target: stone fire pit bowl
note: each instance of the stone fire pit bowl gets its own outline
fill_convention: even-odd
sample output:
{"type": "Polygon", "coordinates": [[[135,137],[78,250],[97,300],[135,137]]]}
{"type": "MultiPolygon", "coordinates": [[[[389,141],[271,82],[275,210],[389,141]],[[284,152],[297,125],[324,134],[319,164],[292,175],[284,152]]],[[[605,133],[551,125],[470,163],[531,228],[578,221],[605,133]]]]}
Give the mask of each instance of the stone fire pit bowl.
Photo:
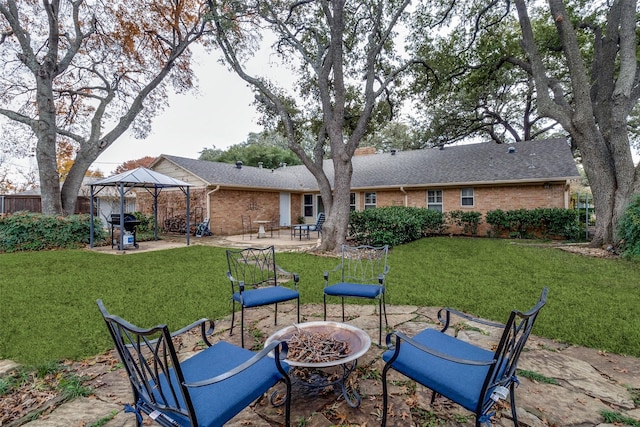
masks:
{"type": "Polygon", "coordinates": [[[273,340],[285,341],[298,331],[302,331],[310,333],[320,333],[325,334],[334,339],[348,342],[349,346],[349,353],[344,357],[330,361],[318,363],[301,362],[294,360],[285,359],[288,364],[292,366],[307,368],[321,368],[342,365],[356,360],[367,352],[371,344],[371,340],[368,334],[362,330],[358,328],[345,323],[326,321],[315,321],[292,325],[284,328],[271,335],[265,342],[265,346],[269,345],[273,340]]]}

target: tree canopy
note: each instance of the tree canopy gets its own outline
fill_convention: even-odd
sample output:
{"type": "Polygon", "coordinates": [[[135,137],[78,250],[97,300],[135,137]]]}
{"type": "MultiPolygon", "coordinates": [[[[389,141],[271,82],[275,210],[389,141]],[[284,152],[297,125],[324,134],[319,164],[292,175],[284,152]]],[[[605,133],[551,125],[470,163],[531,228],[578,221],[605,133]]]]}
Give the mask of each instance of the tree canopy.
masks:
{"type": "Polygon", "coordinates": [[[216,40],[223,53],[226,63],[253,88],[265,121],[286,135],[288,146],[317,180],[327,218],[323,228],[321,250],[334,250],[345,242],[349,216],[349,199],[352,168],[351,158],[363,138],[379,123],[390,119],[400,105],[396,89],[400,83],[400,75],[413,63],[398,56],[394,43],[398,24],[405,15],[409,0],[320,1],[289,2],[218,0],[209,0],[216,29],[216,40]],[[299,78],[294,91],[287,91],[266,77],[252,74],[247,70],[245,59],[253,54],[265,32],[273,34],[276,40],[269,51],[299,78]],[[334,173],[332,183],[322,167],[325,155],[332,159],[334,173]],[[314,135],[314,141],[310,149],[305,143],[307,135],[314,135]]]}
{"type": "Polygon", "coordinates": [[[520,0],[502,2],[441,0],[433,2],[422,2],[417,9],[412,46],[429,65],[428,71],[416,74],[414,94],[423,90],[424,110],[429,128],[426,137],[434,145],[485,134],[497,142],[532,139],[560,131],[569,137],[573,149],[580,156],[594,195],[597,222],[593,245],[614,243],[617,224],[632,194],[640,192],[640,173],[633,163],[631,149],[634,133],[630,131],[635,120],[640,89],[639,47],[637,31],[638,7],[637,0],[614,0],[606,3],[577,0],[547,0],[543,3],[520,0]]]}
{"type": "Polygon", "coordinates": [[[259,133],[250,133],[246,141],[242,143],[234,145],[225,150],[218,149],[214,147],[203,149],[200,153],[199,159],[202,160],[214,161],[234,164],[239,161],[248,166],[260,167],[275,169],[285,165],[299,165],[301,163],[297,156],[290,150],[286,146],[286,139],[278,133],[274,131],[266,131],[259,133]]]}
{"type": "Polygon", "coordinates": [[[205,5],[197,0],[142,0],[134,2],[118,1],[52,0],[1,0],[0,5],[0,22],[3,28],[3,36],[0,40],[0,54],[3,58],[0,68],[0,113],[10,120],[11,130],[6,132],[3,139],[4,149],[16,153],[34,152],[37,160],[43,213],[72,213],[83,177],[94,160],[130,127],[139,138],[149,133],[152,118],[166,106],[167,91],[170,87],[178,92],[193,87],[194,81],[188,47],[206,33],[205,5]],[[59,184],[60,177],[56,162],[57,147],[62,138],[74,147],[75,155],[61,190],[59,184]]]}

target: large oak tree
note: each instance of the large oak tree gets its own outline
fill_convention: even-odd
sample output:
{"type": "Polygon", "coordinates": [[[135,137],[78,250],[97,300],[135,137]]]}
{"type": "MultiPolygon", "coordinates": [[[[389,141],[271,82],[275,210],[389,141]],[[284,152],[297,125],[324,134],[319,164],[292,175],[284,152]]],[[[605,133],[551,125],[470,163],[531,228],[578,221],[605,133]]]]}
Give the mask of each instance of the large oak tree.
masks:
{"type": "Polygon", "coordinates": [[[595,205],[596,229],[592,242],[594,246],[617,242],[616,230],[617,225],[633,194],[640,194],[640,166],[634,166],[629,137],[628,120],[640,96],[640,47],[637,34],[638,10],[637,0],[614,0],[610,2],[565,2],[561,0],[548,0],[547,18],[553,22],[562,50],[562,62],[568,73],[568,80],[560,80],[554,73],[556,66],[543,60],[529,15],[529,6],[525,0],[515,0],[522,33],[522,44],[527,56],[525,67],[531,74],[535,82],[539,113],[555,120],[570,134],[573,143],[580,153],[585,171],[591,186],[595,205]],[[582,37],[589,37],[591,48],[586,50],[582,37]]]}
{"type": "MultiPolygon", "coordinates": [[[[640,168],[634,165],[631,152],[633,111],[640,96],[640,52],[637,24],[639,14],[637,0],[592,1],[588,0],[548,0],[536,2],[524,0],[496,0],[488,1],[435,0],[421,3],[416,26],[423,27],[424,46],[439,46],[442,57],[432,60],[434,73],[428,77],[443,80],[436,72],[442,70],[442,65],[452,64],[444,80],[444,88],[453,92],[449,101],[445,95],[432,99],[445,115],[465,117],[463,131],[448,136],[455,138],[475,126],[489,124],[489,129],[495,129],[496,109],[490,112],[484,107],[490,105],[498,106],[495,100],[501,99],[515,105],[504,110],[514,112],[518,98],[525,111],[525,124],[533,122],[527,119],[529,111],[560,125],[569,137],[573,148],[581,158],[595,200],[596,228],[592,242],[594,246],[617,243],[616,227],[633,194],[640,192],[640,168]],[[523,73],[534,89],[534,93],[512,86],[507,92],[501,89],[523,73]],[[459,113],[453,102],[469,100],[467,112],[459,113]],[[482,120],[466,120],[475,116],[482,120]],[[514,25],[520,32],[512,32],[514,25]],[[507,68],[517,66],[519,71],[507,68]],[[446,103],[438,103],[444,97],[446,103]]],[[[501,124],[512,139],[516,134],[501,124]]],[[[456,104],[463,109],[465,104],[456,104]]]]}
{"type": "Polygon", "coordinates": [[[151,119],[166,106],[167,92],[170,85],[178,92],[193,86],[189,46],[200,39],[207,29],[206,14],[208,8],[199,0],[144,0],[128,1],[78,0],[0,0],[0,55],[3,59],[0,66],[0,112],[15,125],[11,133],[5,133],[4,143],[14,152],[29,152],[32,140],[38,165],[43,214],[72,213],[82,180],[90,165],[119,137],[130,127],[137,136],[143,137],[149,132],[151,119]],[[61,138],[75,145],[75,158],[61,188],[56,163],[56,147],[61,138]]]}
{"type": "Polygon", "coordinates": [[[209,0],[216,24],[218,45],[222,49],[226,63],[255,90],[259,107],[266,117],[271,117],[288,140],[288,145],[317,180],[327,217],[323,228],[321,250],[335,250],[345,242],[349,217],[349,199],[352,171],[352,156],[363,138],[372,128],[378,117],[389,118],[397,107],[391,95],[399,83],[398,76],[411,62],[401,61],[394,45],[395,29],[405,12],[410,0],[353,0],[255,1],[209,0]],[[245,60],[260,46],[259,36],[264,33],[273,34],[272,57],[280,59],[299,79],[295,91],[287,91],[268,78],[248,71],[245,60]],[[304,139],[309,134],[316,135],[310,154],[304,139]],[[323,162],[327,156],[332,160],[332,171],[326,171],[323,162]]]}

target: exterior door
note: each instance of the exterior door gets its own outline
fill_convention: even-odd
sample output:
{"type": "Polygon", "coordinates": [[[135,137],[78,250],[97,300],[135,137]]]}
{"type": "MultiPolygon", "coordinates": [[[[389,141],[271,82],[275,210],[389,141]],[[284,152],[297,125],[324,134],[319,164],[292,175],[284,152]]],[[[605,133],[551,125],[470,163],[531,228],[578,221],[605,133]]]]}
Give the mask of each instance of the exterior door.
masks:
{"type": "Polygon", "coordinates": [[[287,227],[291,225],[290,198],[290,193],[286,193],[282,192],[284,193],[280,193],[280,226],[287,227]]]}

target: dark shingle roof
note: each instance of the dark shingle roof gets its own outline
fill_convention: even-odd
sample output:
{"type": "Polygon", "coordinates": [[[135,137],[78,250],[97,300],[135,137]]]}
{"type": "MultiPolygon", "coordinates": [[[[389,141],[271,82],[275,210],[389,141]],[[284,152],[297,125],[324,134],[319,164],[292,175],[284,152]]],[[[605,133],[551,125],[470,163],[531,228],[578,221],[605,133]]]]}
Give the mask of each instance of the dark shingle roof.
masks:
{"type": "MultiPolygon", "coordinates": [[[[504,145],[492,143],[484,143],[454,146],[446,146],[442,149],[430,149],[357,156],[353,156],[352,188],[366,188],[426,185],[430,186],[494,184],[509,182],[534,182],[571,179],[579,176],[568,142],[563,139],[551,139],[540,141],[530,141],[504,145]]],[[[224,185],[294,191],[317,190],[317,183],[305,166],[290,166],[273,170],[244,166],[240,169],[232,164],[213,162],[163,155],[163,157],[213,185],[224,185]]],[[[333,163],[325,160],[325,170],[331,182],[333,175],[333,163]]]]}

